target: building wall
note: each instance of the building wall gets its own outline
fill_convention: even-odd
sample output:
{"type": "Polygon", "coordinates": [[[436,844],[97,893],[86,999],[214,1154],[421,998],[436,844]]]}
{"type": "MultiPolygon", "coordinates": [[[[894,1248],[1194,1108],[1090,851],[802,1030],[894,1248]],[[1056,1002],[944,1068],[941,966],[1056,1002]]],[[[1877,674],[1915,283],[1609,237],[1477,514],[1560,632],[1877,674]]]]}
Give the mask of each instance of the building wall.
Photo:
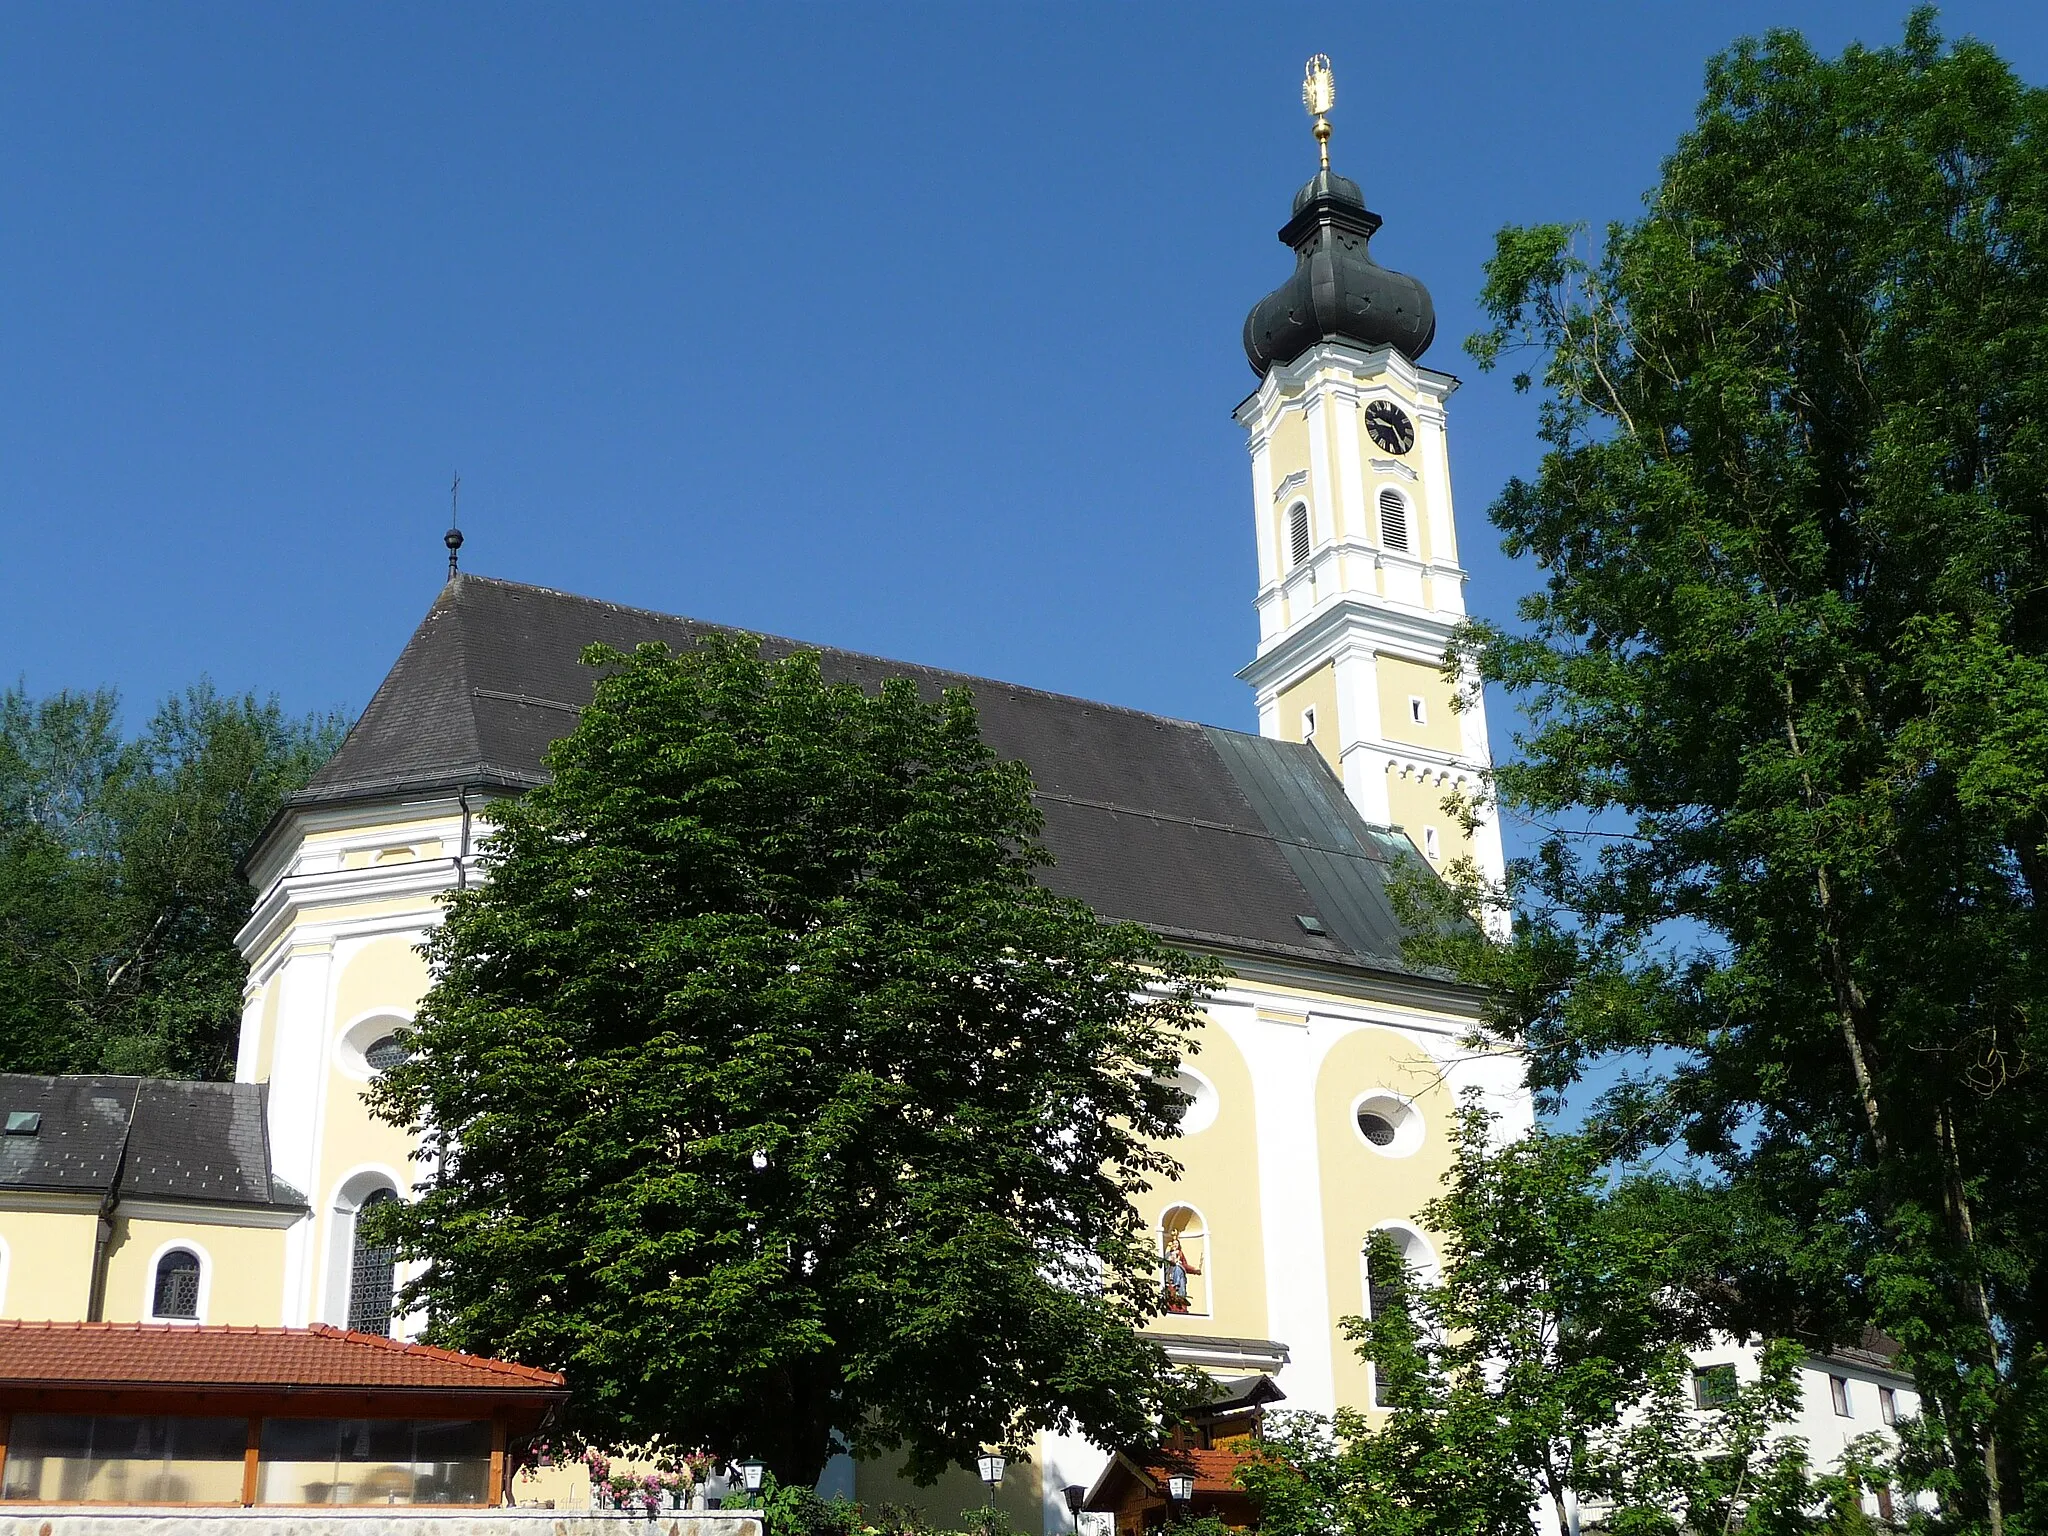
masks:
{"type": "Polygon", "coordinates": [[[177,1247],[194,1252],[201,1260],[200,1310],[197,1321],[210,1324],[278,1325],[285,1234],[280,1228],[237,1225],[231,1216],[209,1219],[201,1215],[139,1218],[117,1207],[114,1236],[108,1250],[104,1316],[110,1322],[150,1321],[157,1259],[177,1247]]]}
{"type": "Polygon", "coordinates": [[[0,1289],[0,1316],[32,1320],[74,1320],[86,1317],[96,1225],[96,1207],[82,1202],[72,1209],[0,1209],[0,1244],[5,1248],[4,1289],[0,1289]]]}

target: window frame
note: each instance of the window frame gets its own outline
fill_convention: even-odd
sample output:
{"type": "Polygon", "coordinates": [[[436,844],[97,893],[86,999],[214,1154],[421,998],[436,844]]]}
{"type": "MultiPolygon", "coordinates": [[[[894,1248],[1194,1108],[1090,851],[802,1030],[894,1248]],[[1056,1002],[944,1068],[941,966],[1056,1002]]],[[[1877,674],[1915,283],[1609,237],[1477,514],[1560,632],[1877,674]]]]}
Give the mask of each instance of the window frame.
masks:
{"type": "Polygon", "coordinates": [[[1382,549],[1411,557],[1416,556],[1414,520],[1412,516],[1412,504],[1404,492],[1391,484],[1381,487],[1375,500],[1380,545],[1382,549]],[[1388,514],[1390,507],[1398,514],[1397,524],[1400,537],[1399,543],[1388,537],[1388,514]]]}
{"type": "Polygon", "coordinates": [[[145,1322],[191,1326],[203,1325],[208,1317],[213,1264],[210,1255],[202,1244],[184,1234],[167,1239],[152,1253],[143,1270],[143,1291],[140,1315],[145,1322]],[[166,1259],[179,1252],[190,1253],[198,1263],[194,1316],[163,1315],[156,1310],[159,1270],[166,1259]]]}
{"type": "Polygon", "coordinates": [[[1831,1403],[1836,1417],[1853,1418],[1853,1407],[1849,1392],[1849,1379],[1845,1376],[1829,1373],[1831,1403]]]}
{"type": "Polygon", "coordinates": [[[1289,571],[1304,568],[1310,564],[1315,548],[1315,534],[1312,511],[1305,499],[1298,499],[1289,504],[1284,523],[1285,552],[1288,557],[1286,567],[1289,571]]]}
{"type": "Polygon", "coordinates": [[[1879,1385],[1878,1394],[1881,1420],[1885,1425],[1895,1427],[1898,1422],[1898,1411],[1896,1390],[1889,1386],[1879,1385]]]}
{"type": "MultiPolygon", "coordinates": [[[[380,1186],[366,1192],[356,1206],[350,1223],[347,1262],[347,1279],[344,1296],[343,1325],[351,1331],[374,1333],[378,1330],[358,1328],[356,1322],[357,1268],[365,1249],[361,1224],[361,1215],[375,1205],[402,1198],[394,1187],[380,1186]]],[[[392,1248],[389,1262],[391,1271],[390,1290],[391,1304],[395,1307],[399,1286],[396,1250],[392,1248]]],[[[381,1336],[395,1339],[399,1316],[393,1309],[385,1317],[381,1336]]]]}
{"type": "Polygon", "coordinates": [[[1739,1368],[1732,1362],[1719,1362],[1693,1368],[1692,1377],[1694,1407],[1700,1411],[1713,1411],[1733,1402],[1740,1387],[1739,1368]]]}

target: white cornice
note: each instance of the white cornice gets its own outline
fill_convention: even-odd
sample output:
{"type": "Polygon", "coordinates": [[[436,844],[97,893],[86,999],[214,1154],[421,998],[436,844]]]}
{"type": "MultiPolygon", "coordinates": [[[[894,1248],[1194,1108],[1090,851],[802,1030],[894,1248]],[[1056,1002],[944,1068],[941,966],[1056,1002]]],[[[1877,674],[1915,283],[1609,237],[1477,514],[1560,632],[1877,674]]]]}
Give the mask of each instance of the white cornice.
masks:
{"type": "Polygon", "coordinates": [[[331,942],[345,930],[352,937],[381,922],[394,929],[418,928],[422,921],[439,922],[441,894],[457,886],[459,857],[447,856],[408,863],[287,876],[276,881],[261,895],[250,918],[235,938],[242,953],[252,959],[251,985],[259,985],[282,959],[285,947],[280,943],[288,932],[302,940],[331,942]],[[417,912],[391,914],[384,919],[346,920],[338,926],[319,923],[321,909],[391,901],[417,901],[417,912]]]}
{"type": "Polygon", "coordinates": [[[1362,386],[1386,377],[1436,407],[1460,385],[1455,376],[1420,367],[1392,346],[1365,350],[1326,340],[1310,349],[1288,364],[1270,368],[1257,389],[1237,407],[1234,416],[1248,430],[1261,420],[1268,419],[1330,374],[1340,374],[1362,386]]]}
{"type": "Polygon", "coordinates": [[[119,1210],[129,1218],[173,1222],[187,1222],[212,1226],[226,1226],[283,1230],[309,1218],[311,1211],[301,1207],[262,1207],[238,1206],[207,1202],[164,1199],[123,1198],[119,1210]]]}
{"type": "Polygon", "coordinates": [[[1338,596],[1306,621],[1277,637],[1236,675],[1261,692],[1286,686],[1317,667],[1347,644],[1431,664],[1439,663],[1459,621],[1455,618],[1347,594],[1338,596]]]}

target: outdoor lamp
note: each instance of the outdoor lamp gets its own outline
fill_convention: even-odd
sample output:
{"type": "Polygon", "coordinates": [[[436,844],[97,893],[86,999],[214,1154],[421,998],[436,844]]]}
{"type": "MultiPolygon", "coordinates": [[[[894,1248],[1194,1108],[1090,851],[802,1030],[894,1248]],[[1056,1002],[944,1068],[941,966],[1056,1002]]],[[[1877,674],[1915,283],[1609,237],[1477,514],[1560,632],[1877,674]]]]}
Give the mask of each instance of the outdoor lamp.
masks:
{"type": "Polygon", "coordinates": [[[1169,1499],[1176,1503],[1186,1503],[1191,1501],[1194,1489],[1194,1480],[1192,1476],[1182,1473],[1176,1473],[1167,1478],[1169,1499]]]}
{"type": "Polygon", "coordinates": [[[1073,1529],[1078,1536],[1078,1517],[1084,1506],[1088,1491],[1083,1485],[1068,1485],[1062,1489],[1063,1497],[1073,1519],[1073,1529]]]}
{"type": "Polygon", "coordinates": [[[765,1464],[757,1458],[750,1458],[737,1463],[746,1491],[750,1494],[757,1494],[762,1487],[765,1464]]]}
{"type": "Polygon", "coordinates": [[[981,1480],[989,1487],[992,1499],[994,1491],[1002,1484],[1005,1467],[1005,1458],[999,1454],[984,1454],[978,1458],[978,1466],[981,1480]]]}

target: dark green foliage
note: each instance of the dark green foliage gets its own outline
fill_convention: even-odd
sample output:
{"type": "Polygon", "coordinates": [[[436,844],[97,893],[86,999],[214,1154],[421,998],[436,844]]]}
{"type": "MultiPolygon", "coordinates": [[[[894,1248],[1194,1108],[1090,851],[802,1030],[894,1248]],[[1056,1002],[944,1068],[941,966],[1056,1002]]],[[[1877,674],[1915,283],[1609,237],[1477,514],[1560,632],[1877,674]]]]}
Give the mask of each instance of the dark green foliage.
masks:
{"type": "Polygon", "coordinates": [[[1442,1275],[1404,1271],[1394,1242],[1380,1234],[1368,1251],[1375,1315],[1345,1324],[1374,1368],[1382,1419],[1357,1411],[1272,1416],[1264,1455],[1239,1474],[1260,1507],[1263,1536],[1527,1536],[1533,1505],[1556,1536],[1571,1536],[1573,1498],[1618,1536],[1680,1536],[1680,1532],[1844,1533],[1857,1529],[1859,1495],[1884,1479],[1870,1446],[1816,1477],[1803,1444],[1784,1429],[1797,1410],[1803,1348],[1779,1340],[1762,1350],[1761,1371],[1705,1412],[1694,1412],[1688,1345],[1702,1340],[1704,1318],[1690,1298],[1702,1234],[1663,1220],[1679,1207],[1647,1177],[1609,1192],[1598,1142],[1539,1130],[1507,1145],[1489,1146],[1495,1127],[1469,1105],[1456,1128],[1456,1158],[1444,1194],[1420,1215],[1442,1244],[1442,1275]]]}
{"type": "Polygon", "coordinates": [[[592,652],[607,672],[575,732],[550,750],[550,783],[494,810],[487,879],[456,897],[430,950],[437,978],[409,1038],[413,1059],[380,1080],[377,1111],[423,1135],[426,1179],[418,1202],[391,1215],[405,1254],[428,1262],[410,1297],[431,1309],[435,1339],[566,1370],[576,1391],[569,1431],[589,1441],[760,1455],[787,1483],[814,1481],[839,1430],[865,1455],[898,1449],[925,1480],[996,1443],[1015,1453],[1038,1426],[1075,1425],[1105,1442],[1145,1441],[1177,1378],[1139,1329],[1161,1306],[1156,1261],[1130,1197],[1177,1166],[1164,1151],[1185,1101],[1168,1083],[1214,971],[1130,925],[1109,925],[1033,881],[1043,859],[1026,771],[991,754],[966,694],[927,704],[902,680],[875,696],[823,682],[812,654],[767,663],[752,643],[723,637],[689,654],[592,652]]]}
{"type": "Polygon", "coordinates": [[[1541,843],[1510,881],[1518,918],[1513,945],[1490,949],[1451,933],[1431,955],[1494,990],[1496,1027],[1529,1046],[1536,1087],[1561,1092],[1594,1064],[1635,1056],[1641,1073],[1606,1096],[1603,1127],[1634,1148],[1674,1142],[1719,1170],[1754,1239],[1721,1266],[1732,1321],[1852,1339],[1869,1322],[1897,1336],[1946,1440],[1936,1467],[1953,1518],[2041,1523],[2031,1490],[2048,1478],[2041,1273],[2048,1189],[2048,1102],[2040,1074],[2048,1006],[2048,260],[2048,100],[1978,42],[1944,45],[1920,12],[1899,47],[1819,58],[1789,32],[1743,43],[1710,64],[1705,100],[1637,222],[1611,228],[1597,253],[1560,225],[1503,232],[1485,291],[1495,327],[1472,345],[1484,367],[1531,348],[1548,451],[1534,479],[1513,481],[1491,511],[1512,553],[1533,557],[1546,576],[1517,633],[1474,630],[1466,647],[1482,676],[1520,696],[1530,724],[1497,784],[1503,806],[1536,822],[1541,843]]]}
{"type": "Polygon", "coordinates": [[[288,793],[302,786],[338,744],[343,726],[334,716],[289,720],[273,701],[224,697],[204,683],[162,704],[138,738],[122,739],[112,692],[62,693],[34,701],[17,687],[0,694],[0,1070],[44,1073],[102,1071],[222,1078],[232,1071],[246,969],[232,939],[249,915],[250,893],[237,868],[288,793]]]}

